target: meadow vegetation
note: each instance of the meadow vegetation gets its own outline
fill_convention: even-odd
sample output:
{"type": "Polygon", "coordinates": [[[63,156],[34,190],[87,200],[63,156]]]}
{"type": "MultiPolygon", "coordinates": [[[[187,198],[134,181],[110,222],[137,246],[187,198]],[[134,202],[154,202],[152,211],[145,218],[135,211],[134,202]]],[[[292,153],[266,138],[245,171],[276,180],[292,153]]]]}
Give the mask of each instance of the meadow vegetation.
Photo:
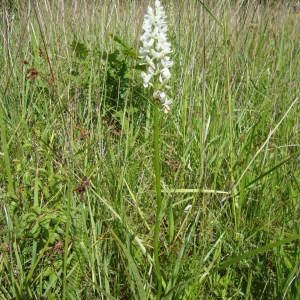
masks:
{"type": "MultiPolygon", "coordinates": [[[[153,166],[153,105],[139,75],[143,68],[138,54],[140,33],[147,1],[130,0],[38,1],[5,1],[1,3],[0,112],[0,299],[155,299],[157,292],[156,266],[153,257],[153,242],[156,211],[155,176],[153,166]]],[[[160,113],[160,147],[162,203],[162,218],[159,234],[159,255],[162,277],[162,299],[300,299],[300,167],[300,98],[300,15],[293,1],[167,1],[163,1],[168,16],[173,65],[170,95],[174,101],[169,114],[160,113]]]]}

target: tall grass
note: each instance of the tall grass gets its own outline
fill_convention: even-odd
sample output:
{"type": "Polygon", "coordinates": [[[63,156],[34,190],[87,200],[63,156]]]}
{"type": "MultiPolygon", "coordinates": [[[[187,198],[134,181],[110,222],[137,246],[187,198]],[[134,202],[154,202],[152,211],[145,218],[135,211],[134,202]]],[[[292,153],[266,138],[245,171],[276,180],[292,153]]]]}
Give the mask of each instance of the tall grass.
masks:
{"type": "MultiPolygon", "coordinates": [[[[136,54],[142,20],[147,4],[141,1],[3,1],[1,31],[2,36],[0,66],[2,73],[0,80],[1,103],[0,202],[3,217],[0,221],[0,299],[155,299],[159,287],[156,280],[153,241],[156,213],[152,141],[153,116],[139,76],[136,54]]],[[[298,299],[300,295],[299,272],[300,253],[299,244],[300,187],[299,176],[299,139],[300,17],[292,3],[246,1],[164,1],[170,21],[170,37],[173,45],[175,65],[173,69],[172,94],[175,103],[169,116],[161,116],[160,135],[161,184],[163,217],[159,229],[158,252],[161,271],[162,299],[298,299]],[[189,203],[193,207],[184,211],[189,203]]]]}

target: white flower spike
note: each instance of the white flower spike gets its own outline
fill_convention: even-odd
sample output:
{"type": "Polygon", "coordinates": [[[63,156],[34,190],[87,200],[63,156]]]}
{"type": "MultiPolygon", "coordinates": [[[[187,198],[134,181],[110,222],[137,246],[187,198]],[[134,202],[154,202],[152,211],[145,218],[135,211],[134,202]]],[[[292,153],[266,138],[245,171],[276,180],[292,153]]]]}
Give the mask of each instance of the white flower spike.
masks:
{"type": "Polygon", "coordinates": [[[171,88],[167,84],[171,77],[170,69],[174,63],[170,60],[171,46],[167,36],[168,29],[165,12],[163,7],[159,0],[155,0],[154,5],[154,10],[149,4],[149,6],[145,15],[142,28],[143,32],[140,40],[142,44],[140,48],[140,56],[145,60],[146,68],[147,66],[146,72],[142,72],[141,75],[143,80],[143,84],[145,88],[153,87],[154,89],[153,97],[161,103],[163,111],[167,114],[170,110],[170,107],[172,100],[168,98],[164,90],[171,88]]]}

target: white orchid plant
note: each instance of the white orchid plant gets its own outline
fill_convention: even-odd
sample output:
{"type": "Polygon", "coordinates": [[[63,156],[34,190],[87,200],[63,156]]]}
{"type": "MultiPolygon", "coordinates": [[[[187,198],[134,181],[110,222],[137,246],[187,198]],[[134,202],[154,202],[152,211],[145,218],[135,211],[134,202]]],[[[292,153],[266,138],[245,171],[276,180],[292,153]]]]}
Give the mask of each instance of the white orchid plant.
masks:
{"type": "Polygon", "coordinates": [[[158,105],[154,105],[153,122],[153,135],[154,157],[155,182],[156,198],[156,219],[155,223],[153,244],[154,254],[154,259],[157,283],[157,299],[159,299],[162,291],[162,276],[159,258],[159,234],[161,219],[163,211],[161,187],[160,179],[161,177],[161,170],[159,150],[159,126],[160,128],[159,106],[167,114],[170,110],[170,106],[172,101],[166,93],[170,88],[169,83],[171,76],[170,68],[172,67],[173,63],[170,57],[171,52],[171,45],[167,37],[168,29],[166,15],[163,6],[159,0],[154,0],[154,8],[149,4],[142,27],[141,45],[139,53],[146,66],[146,70],[141,73],[144,87],[150,90],[153,98],[158,105]]]}
{"type": "Polygon", "coordinates": [[[171,52],[171,46],[167,36],[168,28],[165,11],[160,1],[156,0],[154,3],[154,9],[150,4],[148,7],[146,14],[145,14],[142,28],[143,32],[140,39],[142,44],[139,51],[141,59],[143,59],[146,66],[146,71],[141,73],[144,87],[147,88],[151,87],[153,90],[153,98],[161,104],[164,112],[167,113],[170,111],[170,105],[172,101],[168,96],[166,91],[170,89],[168,83],[171,77],[170,67],[172,67],[173,63],[170,57],[171,52]]]}

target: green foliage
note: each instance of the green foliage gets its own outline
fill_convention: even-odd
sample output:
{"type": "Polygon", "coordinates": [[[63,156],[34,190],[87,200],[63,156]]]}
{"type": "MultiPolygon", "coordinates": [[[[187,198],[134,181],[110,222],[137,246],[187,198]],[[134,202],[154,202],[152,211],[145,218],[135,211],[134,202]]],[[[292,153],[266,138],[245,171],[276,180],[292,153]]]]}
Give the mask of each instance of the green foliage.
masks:
{"type": "MultiPolygon", "coordinates": [[[[153,239],[156,215],[152,141],[153,115],[139,76],[144,67],[138,57],[138,39],[143,10],[138,1],[108,1],[79,1],[77,10],[65,1],[34,1],[41,24],[26,1],[13,1],[15,17],[9,31],[9,56],[1,56],[0,96],[0,211],[0,299],[155,299],[158,287],[155,277],[153,250],[153,239]]],[[[169,18],[175,64],[172,72],[171,93],[175,97],[170,115],[161,114],[159,157],[161,163],[162,215],[157,246],[161,268],[162,299],[300,299],[299,271],[300,254],[299,241],[299,177],[299,80],[300,76],[299,41],[299,15],[286,4],[257,6],[255,1],[234,2],[220,1],[186,1],[165,1],[169,18]]]]}
{"type": "Polygon", "coordinates": [[[71,44],[71,48],[75,56],[72,62],[72,66],[70,80],[73,86],[72,97],[83,103],[87,97],[91,97],[90,92],[92,86],[104,87],[103,95],[105,97],[99,100],[98,95],[94,95],[93,106],[98,105],[105,106],[105,112],[104,117],[108,119],[110,123],[119,128],[122,122],[123,114],[124,109],[128,112],[135,113],[139,111],[142,115],[145,105],[138,99],[143,93],[141,82],[134,75],[136,70],[142,70],[143,66],[140,62],[136,51],[125,43],[121,38],[116,35],[111,35],[112,40],[116,46],[110,51],[103,50],[95,46],[89,49],[87,45],[75,38],[71,44]],[[131,100],[129,104],[128,101],[129,96],[131,100]]]}
{"type": "Polygon", "coordinates": [[[89,53],[89,52],[86,46],[81,42],[76,39],[73,39],[73,42],[71,43],[71,47],[74,52],[76,57],[79,59],[86,59],[89,53]]]}

